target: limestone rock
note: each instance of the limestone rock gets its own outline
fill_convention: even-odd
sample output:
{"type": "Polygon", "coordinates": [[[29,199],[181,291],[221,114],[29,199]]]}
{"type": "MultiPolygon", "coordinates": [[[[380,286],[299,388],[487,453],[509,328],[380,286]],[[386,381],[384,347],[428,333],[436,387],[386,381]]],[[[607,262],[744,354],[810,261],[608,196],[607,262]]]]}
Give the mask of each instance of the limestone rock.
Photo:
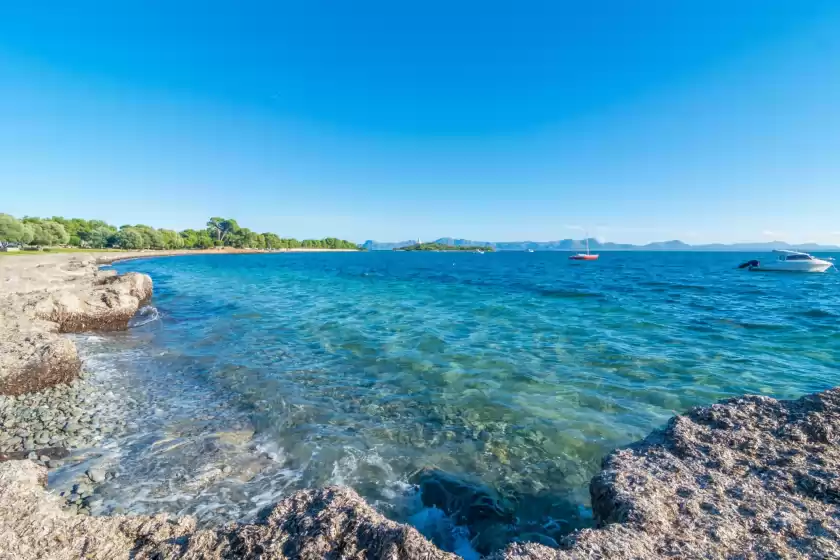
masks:
{"type": "Polygon", "coordinates": [[[152,282],[149,276],[137,273],[130,273],[120,276],[108,276],[97,279],[89,285],[49,294],[35,305],[35,317],[57,323],[61,332],[78,332],[96,330],[123,330],[142,304],[150,298],[152,291],[152,282]]]}
{"type": "Polygon", "coordinates": [[[2,329],[0,336],[0,394],[17,395],[37,391],[59,384],[70,382],[80,374],[81,364],[73,341],[50,332],[40,331],[23,331],[2,329]]]}
{"type": "Polygon", "coordinates": [[[836,445],[840,428],[840,388],[790,401],[778,401],[767,397],[747,396],[696,409],[672,419],[666,428],[627,448],[615,451],[604,460],[602,472],[593,479],[590,488],[594,511],[603,528],[582,531],[568,538],[558,550],[534,544],[512,546],[495,558],[530,559],[610,558],[615,560],[681,558],[840,558],[840,446],[836,445]]]}
{"type": "Polygon", "coordinates": [[[120,276],[113,271],[98,271],[98,260],[90,255],[75,256],[58,254],[14,259],[3,258],[0,272],[0,394],[17,395],[37,391],[74,380],[82,369],[73,341],[58,336],[55,332],[77,332],[87,330],[105,330],[124,329],[138,308],[150,298],[152,291],[152,281],[147,275],[131,273],[120,276]]]}
{"type": "Polygon", "coordinates": [[[457,556],[439,550],[414,529],[388,520],[374,510],[351,489],[336,487],[301,491],[278,503],[261,523],[249,524],[232,523],[217,529],[197,531],[194,518],[189,517],[173,520],[164,515],[146,516],[81,517],[62,510],[61,498],[43,491],[47,471],[30,461],[14,461],[0,464],[0,534],[4,535],[3,551],[13,554],[10,558],[95,559],[130,558],[142,559],[163,558],[208,559],[318,559],[325,558],[370,560],[375,559],[399,560],[403,559],[456,560],[457,556]]]}

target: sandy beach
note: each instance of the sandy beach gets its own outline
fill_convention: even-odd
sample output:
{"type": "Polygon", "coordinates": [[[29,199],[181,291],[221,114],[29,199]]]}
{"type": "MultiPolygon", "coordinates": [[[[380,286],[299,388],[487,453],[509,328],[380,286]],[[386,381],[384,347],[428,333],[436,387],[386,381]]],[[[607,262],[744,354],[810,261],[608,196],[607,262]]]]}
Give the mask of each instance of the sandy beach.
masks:
{"type": "MultiPolygon", "coordinates": [[[[175,252],[63,253],[0,257],[0,531],[4,536],[0,558],[451,558],[412,527],[387,520],[348,487],[330,487],[296,492],[274,506],[261,522],[198,530],[192,517],[90,515],[98,483],[115,475],[107,469],[88,468],[69,495],[60,495],[46,486],[48,470],[61,467],[75,448],[93,447],[132,428],[119,421],[123,400],[103,381],[86,377],[84,364],[68,333],[126,329],[134,316],[153,296],[152,278],[142,274],[100,270],[99,265],[118,260],[198,252],[175,252]]],[[[840,413],[840,393],[836,389],[790,402],[763,397],[745,397],[691,410],[642,441],[608,455],[590,486],[593,510],[600,527],[572,533],[556,548],[532,542],[516,542],[490,556],[499,559],[778,557],[839,557],[840,529],[837,520],[840,413]]]]}

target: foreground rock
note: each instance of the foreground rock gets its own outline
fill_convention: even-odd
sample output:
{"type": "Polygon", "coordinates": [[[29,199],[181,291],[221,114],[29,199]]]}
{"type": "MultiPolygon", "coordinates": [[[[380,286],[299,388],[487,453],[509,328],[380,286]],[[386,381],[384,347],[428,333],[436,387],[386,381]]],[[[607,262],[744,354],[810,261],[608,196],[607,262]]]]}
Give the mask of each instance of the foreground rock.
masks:
{"type": "Polygon", "coordinates": [[[767,397],[749,396],[694,410],[672,419],[667,428],[626,449],[614,452],[604,460],[604,469],[591,483],[593,508],[604,529],[582,531],[563,543],[571,550],[559,551],[536,545],[521,545],[508,548],[505,558],[537,559],[550,558],[840,558],[840,388],[792,401],[778,401],[767,397]]]}
{"type": "Polygon", "coordinates": [[[152,294],[152,281],[147,275],[132,273],[119,276],[113,271],[99,271],[97,258],[90,256],[47,255],[35,257],[4,258],[0,263],[0,381],[0,395],[20,395],[73,381],[81,372],[81,364],[74,343],[57,333],[125,329],[130,319],[152,294]]]}
{"type": "MultiPolygon", "coordinates": [[[[591,483],[593,506],[602,527],[569,535],[559,549],[533,543],[515,543],[491,556],[495,559],[576,559],[580,558],[631,559],[684,558],[840,558],[840,388],[794,401],[778,401],[764,397],[746,397],[695,410],[673,419],[667,428],[628,448],[614,452],[604,460],[604,470],[591,483]]],[[[456,556],[439,550],[412,528],[386,520],[350,489],[334,487],[298,492],[275,506],[261,524],[231,524],[214,530],[197,530],[194,518],[77,516],[62,510],[62,500],[42,489],[45,470],[32,462],[17,461],[0,464],[0,534],[4,535],[3,551],[15,551],[12,557],[87,558],[333,558],[452,559],[456,556]]],[[[424,486],[444,488],[448,496],[463,486],[436,471],[424,471],[419,475],[424,486]]],[[[458,509],[462,515],[486,515],[486,509],[441,502],[440,506],[458,509]]]]}
{"type": "Polygon", "coordinates": [[[20,461],[0,464],[0,534],[4,535],[0,558],[100,559],[133,558],[137,559],[168,558],[212,559],[256,558],[299,559],[345,558],[352,559],[401,559],[456,560],[456,556],[439,550],[413,528],[387,520],[368,505],[351,489],[335,487],[299,492],[276,505],[261,524],[230,524],[217,530],[197,530],[195,520],[189,517],[173,520],[161,515],[151,517],[141,516],[88,517],[69,514],[61,509],[61,500],[43,490],[45,471],[31,462],[20,461]]]}
{"type": "Polygon", "coordinates": [[[56,323],[60,332],[78,332],[104,330],[121,330],[126,328],[130,320],[138,310],[152,296],[152,282],[149,276],[137,273],[128,273],[120,276],[112,275],[94,275],[91,282],[78,287],[49,294],[35,304],[34,313],[37,318],[56,323]]]}
{"type": "Polygon", "coordinates": [[[56,385],[70,382],[78,376],[81,370],[81,363],[75,346],[72,341],[48,331],[5,324],[0,329],[0,395],[20,395],[56,385]]]}

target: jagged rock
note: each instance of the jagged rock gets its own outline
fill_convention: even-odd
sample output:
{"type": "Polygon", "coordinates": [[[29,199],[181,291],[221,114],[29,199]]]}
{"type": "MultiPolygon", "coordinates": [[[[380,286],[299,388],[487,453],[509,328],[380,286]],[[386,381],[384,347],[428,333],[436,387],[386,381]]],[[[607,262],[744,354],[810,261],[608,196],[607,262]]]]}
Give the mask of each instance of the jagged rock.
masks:
{"type": "Polygon", "coordinates": [[[371,560],[377,559],[398,560],[404,559],[457,560],[457,556],[438,549],[413,528],[390,521],[374,510],[351,489],[338,487],[301,491],[278,503],[261,523],[249,524],[232,523],[218,529],[197,530],[194,517],[171,519],[165,515],[96,517],[79,516],[63,510],[61,497],[43,491],[47,471],[28,460],[0,464],[0,532],[4,537],[1,550],[11,554],[10,558],[93,559],[133,558],[140,559],[174,558],[197,559],[320,559],[325,558],[371,560]]]}
{"type": "Polygon", "coordinates": [[[149,276],[137,273],[128,273],[120,276],[108,276],[97,279],[89,285],[49,294],[36,304],[34,312],[37,317],[58,324],[60,332],[77,332],[95,330],[123,330],[142,304],[150,298],[152,291],[152,282],[149,276]]]}
{"type": "Polygon", "coordinates": [[[152,294],[152,281],[147,275],[132,273],[118,276],[112,271],[99,271],[96,258],[89,256],[46,255],[30,258],[4,259],[0,283],[3,289],[0,293],[0,394],[19,395],[70,382],[80,374],[81,366],[75,346],[71,340],[59,336],[56,332],[77,332],[87,330],[105,330],[124,329],[133,315],[152,294]]]}
{"type": "Polygon", "coordinates": [[[768,397],[748,396],[697,409],[673,418],[666,428],[627,448],[615,451],[604,460],[602,472],[593,479],[590,488],[594,511],[603,528],[581,531],[562,542],[560,551],[534,544],[512,546],[494,558],[527,559],[611,558],[617,560],[675,558],[840,558],[840,446],[836,445],[840,428],[840,388],[790,401],[778,401],[768,397]]]}

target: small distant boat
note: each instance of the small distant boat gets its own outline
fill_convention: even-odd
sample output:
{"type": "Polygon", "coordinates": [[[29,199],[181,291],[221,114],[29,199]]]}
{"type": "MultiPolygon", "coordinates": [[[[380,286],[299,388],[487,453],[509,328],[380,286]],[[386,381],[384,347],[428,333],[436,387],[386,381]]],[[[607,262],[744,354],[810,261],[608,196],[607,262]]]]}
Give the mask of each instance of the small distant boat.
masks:
{"type": "Polygon", "coordinates": [[[591,254],[589,247],[589,238],[587,233],[586,244],[586,253],[580,253],[573,255],[569,257],[570,260],[591,261],[598,260],[599,256],[598,254],[591,254]]]}
{"type": "Polygon", "coordinates": [[[475,253],[480,254],[484,254],[484,251],[480,249],[476,249],[475,252],[475,253]]]}
{"type": "Polygon", "coordinates": [[[810,272],[821,273],[826,271],[830,268],[834,267],[834,263],[829,260],[821,259],[815,257],[807,253],[787,250],[775,250],[772,252],[778,255],[775,260],[768,260],[763,263],[758,260],[752,260],[742,263],[738,268],[754,271],[797,272],[810,272]]]}
{"type": "Polygon", "coordinates": [[[527,252],[532,253],[535,251],[532,249],[528,249],[527,252]]]}

